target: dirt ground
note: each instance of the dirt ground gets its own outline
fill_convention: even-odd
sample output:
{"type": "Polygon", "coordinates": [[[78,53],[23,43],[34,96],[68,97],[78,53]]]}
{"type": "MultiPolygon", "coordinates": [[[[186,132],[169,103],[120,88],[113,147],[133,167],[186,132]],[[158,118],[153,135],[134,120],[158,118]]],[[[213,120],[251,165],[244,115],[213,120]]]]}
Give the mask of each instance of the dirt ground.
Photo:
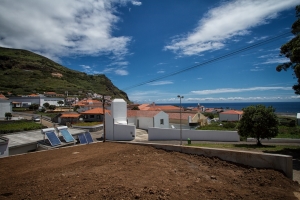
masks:
{"type": "Polygon", "coordinates": [[[299,184],[285,177],[282,173],[272,170],[251,168],[237,165],[217,159],[160,150],[147,146],[128,144],[106,143],[97,143],[28,154],[0,159],[0,199],[173,199],[274,199],[297,199],[296,195],[299,195],[299,184]]]}

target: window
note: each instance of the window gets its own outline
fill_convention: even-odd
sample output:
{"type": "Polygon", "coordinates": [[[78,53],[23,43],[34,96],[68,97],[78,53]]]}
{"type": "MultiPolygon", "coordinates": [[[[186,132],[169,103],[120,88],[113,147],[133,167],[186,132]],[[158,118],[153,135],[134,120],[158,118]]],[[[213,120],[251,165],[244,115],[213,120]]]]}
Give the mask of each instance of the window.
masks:
{"type": "Polygon", "coordinates": [[[95,116],[94,115],[90,115],[90,118],[95,118],[95,116]]]}
{"type": "Polygon", "coordinates": [[[160,124],[163,125],[164,123],[164,119],[160,119],[160,124]]]}

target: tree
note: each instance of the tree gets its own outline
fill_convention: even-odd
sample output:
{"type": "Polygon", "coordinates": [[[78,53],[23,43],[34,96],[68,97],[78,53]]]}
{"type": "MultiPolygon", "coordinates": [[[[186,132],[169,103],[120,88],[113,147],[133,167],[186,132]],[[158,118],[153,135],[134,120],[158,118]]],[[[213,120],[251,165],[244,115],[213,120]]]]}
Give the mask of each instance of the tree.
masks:
{"type": "Polygon", "coordinates": [[[54,105],[50,105],[49,108],[51,110],[55,110],[56,108],[56,106],[54,105]]]}
{"type": "Polygon", "coordinates": [[[58,103],[61,108],[62,104],[64,104],[64,101],[61,100],[57,102],[57,105],[58,103]]]}
{"type": "Polygon", "coordinates": [[[273,137],[277,136],[278,132],[278,127],[279,123],[277,115],[275,113],[275,109],[271,106],[266,108],[264,105],[257,105],[255,106],[250,106],[246,108],[243,109],[243,115],[240,121],[239,122],[237,127],[239,135],[244,137],[248,137],[248,136],[256,138],[258,146],[262,145],[260,141],[260,139],[270,138],[273,137]]]}
{"type": "Polygon", "coordinates": [[[7,120],[11,119],[12,115],[10,112],[6,112],[5,115],[5,117],[7,120]]]}
{"type": "Polygon", "coordinates": [[[280,71],[284,70],[285,71],[289,68],[293,69],[294,70],[294,74],[298,80],[296,85],[292,86],[296,94],[300,95],[300,5],[299,5],[297,6],[296,7],[296,14],[297,20],[293,23],[291,32],[295,35],[295,37],[285,44],[281,46],[281,49],[280,54],[283,55],[289,59],[290,59],[290,62],[284,63],[280,65],[277,66],[276,70],[280,72],[280,71]]]}
{"type": "Polygon", "coordinates": [[[72,110],[77,111],[77,109],[81,108],[79,107],[81,106],[75,105],[74,109],[72,110]]]}
{"type": "Polygon", "coordinates": [[[64,101],[61,100],[56,103],[59,104],[60,106],[65,103],[64,102],[64,101]]]}
{"type": "Polygon", "coordinates": [[[209,113],[205,112],[204,114],[203,112],[203,115],[211,119],[214,119],[214,114],[213,113],[209,113]]]}
{"type": "Polygon", "coordinates": [[[43,104],[44,107],[48,109],[50,105],[47,101],[46,103],[43,104]]]}
{"type": "Polygon", "coordinates": [[[131,110],[140,110],[138,106],[134,106],[131,110]]]}
{"type": "Polygon", "coordinates": [[[30,110],[38,110],[39,108],[39,104],[31,104],[29,107],[30,110]]]}

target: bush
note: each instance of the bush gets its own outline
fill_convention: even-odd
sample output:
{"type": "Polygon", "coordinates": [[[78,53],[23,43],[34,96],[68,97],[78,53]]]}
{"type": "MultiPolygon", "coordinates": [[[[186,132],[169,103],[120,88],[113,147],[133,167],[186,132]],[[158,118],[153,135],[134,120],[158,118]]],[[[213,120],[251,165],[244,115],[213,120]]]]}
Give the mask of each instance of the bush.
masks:
{"type": "Polygon", "coordinates": [[[238,125],[237,124],[233,122],[225,122],[227,123],[223,123],[223,127],[227,129],[234,128],[238,125]]]}

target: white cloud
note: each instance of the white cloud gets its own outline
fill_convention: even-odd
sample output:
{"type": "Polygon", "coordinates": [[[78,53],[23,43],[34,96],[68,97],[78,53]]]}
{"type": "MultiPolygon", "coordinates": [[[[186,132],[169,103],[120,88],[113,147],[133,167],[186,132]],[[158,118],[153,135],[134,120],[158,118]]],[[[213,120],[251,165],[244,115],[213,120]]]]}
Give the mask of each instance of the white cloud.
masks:
{"type": "Polygon", "coordinates": [[[255,72],[259,71],[263,71],[264,69],[257,67],[254,68],[249,70],[255,72]]]}
{"type": "Polygon", "coordinates": [[[158,81],[156,82],[148,83],[148,85],[157,86],[155,85],[160,85],[173,84],[173,82],[171,81],[158,81]]]}
{"type": "Polygon", "coordinates": [[[127,61],[117,61],[119,62],[114,62],[106,66],[126,66],[130,63],[127,61]]]}
{"type": "Polygon", "coordinates": [[[223,88],[211,90],[205,90],[195,91],[191,91],[191,93],[199,95],[217,94],[224,93],[232,93],[241,92],[258,91],[276,90],[292,90],[291,87],[254,87],[250,88],[223,88]]]}
{"type": "Polygon", "coordinates": [[[251,28],[267,23],[271,19],[276,17],[278,12],[280,12],[286,9],[292,8],[299,4],[299,0],[291,0],[287,1],[277,0],[267,0],[263,1],[259,0],[236,0],[232,1],[225,1],[217,7],[211,9],[206,14],[199,22],[197,26],[194,30],[183,36],[178,36],[172,40],[170,44],[164,47],[165,50],[170,50],[181,55],[198,55],[202,52],[210,50],[217,50],[223,48],[227,40],[232,39],[237,36],[241,36],[249,34],[251,28]]]}
{"type": "Polygon", "coordinates": [[[129,74],[127,70],[122,69],[119,69],[115,70],[115,73],[118,75],[124,76],[129,74]]]}
{"type": "Polygon", "coordinates": [[[119,3],[125,5],[130,0],[124,0],[121,2],[113,0],[76,0],[78,1],[68,0],[61,1],[59,0],[43,1],[27,0],[15,2],[10,0],[2,0],[0,3],[0,46],[14,48],[26,49],[46,56],[50,58],[56,58],[71,55],[110,55],[114,58],[122,58],[128,54],[128,48],[127,48],[132,38],[123,36],[113,36],[112,31],[116,28],[115,25],[120,19],[114,14],[116,12],[114,4],[119,3]]]}
{"type": "Polygon", "coordinates": [[[254,43],[254,42],[266,39],[268,36],[263,36],[261,37],[255,37],[250,41],[246,42],[249,44],[254,43]]]}
{"type": "Polygon", "coordinates": [[[156,72],[161,74],[164,73],[166,72],[164,70],[159,70],[161,71],[156,72]]]}
{"type": "Polygon", "coordinates": [[[266,61],[258,64],[278,64],[288,62],[289,62],[291,61],[287,58],[274,58],[270,59],[266,59],[268,60],[266,61]]]}
{"type": "Polygon", "coordinates": [[[85,65],[79,65],[83,68],[86,69],[90,69],[92,67],[85,65]]]}
{"type": "Polygon", "coordinates": [[[142,4],[142,2],[138,1],[132,1],[132,4],[136,6],[141,6],[142,4]]]}

